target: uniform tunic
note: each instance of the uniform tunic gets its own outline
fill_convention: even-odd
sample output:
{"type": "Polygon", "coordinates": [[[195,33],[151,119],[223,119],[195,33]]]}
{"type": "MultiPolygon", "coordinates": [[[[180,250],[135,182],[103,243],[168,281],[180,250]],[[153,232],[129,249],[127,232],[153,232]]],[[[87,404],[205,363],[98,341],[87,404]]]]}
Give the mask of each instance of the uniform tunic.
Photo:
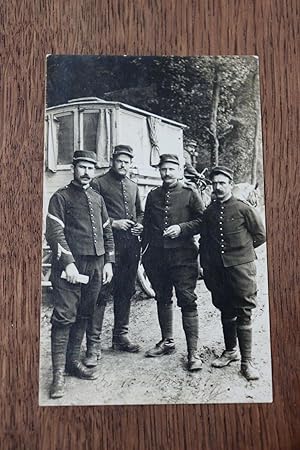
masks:
{"type": "Polygon", "coordinates": [[[265,228],[255,209],[232,195],[228,201],[222,203],[217,200],[213,201],[204,213],[201,229],[200,250],[201,265],[204,270],[204,280],[208,289],[212,292],[212,298],[214,305],[222,311],[232,316],[241,315],[251,316],[251,309],[256,306],[256,297],[257,287],[256,283],[255,248],[265,243],[265,228]]]}
{"type": "MultiPolygon", "coordinates": [[[[115,300],[115,307],[119,299],[123,304],[128,302],[135,291],[135,283],[137,270],[140,254],[140,243],[138,237],[132,235],[130,229],[126,231],[113,229],[113,233],[116,251],[116,259],[114,267],[114,277],[112,283],[101,291],[102,301],[105,303],[112,290],[115,300]]],[[[104,199],[111,223],[113,220],[128,219],[140,223],[142,222],[143,213],[137,184],[128,178],[120,176],[112,169],[104,175],[96,178],[91,182],[94,189],[100,193],[104,199]]]]}
{"type": "Polygon", "coordinates": [[[57,191],[50,200],[46,223],[46,238],[53,253],[51,279],[53,287],[54,307],[52,322],[56,322],[64,325],[75,322],[76,316],[89,317],[92,313],[101,288],[102,280],[102,271],[104,263],[115,261],[113,236],[110,223],[103,198],[94,190],[90,186],[84,187],[73,181],[69,185],[57,191]],[[79,273],[89,275],[88,285],[72,284],[61,278],[61,273],[69,263],[75,263],[79,273]]]}
{"type": "Polygon", "coordinates": [[[171,303],[173,287],[175,287],[178,305],[187,310],[196,310],[196,296],[194,292],[198,275],[197,254],[197,248],[194,241],[193,235],[197,233],[200,227],[204,206],[197,192],[191,187],[178,182],[175,186],[170,187],[164,185],[150,192],[147,198],[144,219],[143,246],[144,250],[143,263],[156,295],[156,300],[165,304],[171,303]],[[170,226],[175,224],[180,226],[181,232],[177,238],[173,239],[163,236],[164,230],[170,226]]]}

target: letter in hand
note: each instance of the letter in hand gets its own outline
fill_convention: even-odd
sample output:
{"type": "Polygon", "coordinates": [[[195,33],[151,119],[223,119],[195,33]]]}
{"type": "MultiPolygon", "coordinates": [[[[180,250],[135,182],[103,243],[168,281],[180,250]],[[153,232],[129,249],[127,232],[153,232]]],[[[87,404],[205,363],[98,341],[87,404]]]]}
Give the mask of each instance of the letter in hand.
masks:
{"type": "Polygon", "coordinates": [[[112,263],[106,263],[103,268],[103,281],[102,279],[103,285],[108,284],[110,283],[113,277],[112,263]]]}
{"type": "Polygon", "coordinates": [[[116,230],[119,230],[126,231],[133,227],[135,225],[134,221],[127,219],[120,219],[118,220],[113,220],[112,224],[112,228],[116,230]]]}
{"type": "Polygon", "coordinates": [[[169,238],[173,239],[177,238],[180,234],[181,233],[181,229],[179,225],[172,225],[170,226],[164,230],[163,236],[165,237],[169,237],[169,238]]]}
{"type": "Polygon", "coordinates": [[[77,279],[77,278],[79,274],[78,270],[75,264],[73,263],[69,264],[65,267],[66,279],[69,283],[75,284],[78,282],[77,279]]]}

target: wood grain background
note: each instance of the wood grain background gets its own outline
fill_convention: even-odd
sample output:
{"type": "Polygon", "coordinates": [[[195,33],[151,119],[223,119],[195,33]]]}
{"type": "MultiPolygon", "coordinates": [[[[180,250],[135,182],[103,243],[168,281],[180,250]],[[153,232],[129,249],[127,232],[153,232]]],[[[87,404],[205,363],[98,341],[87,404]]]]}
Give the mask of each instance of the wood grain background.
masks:
{"type": "Polygon", "coordinates": [[[0,217],[1,279],[0,336],[1,392],[0,450],[38,449],[161,450],[244,450],[296,450],[300,448],[299,389],[299,293],[299,223],[300,193],[299,170],[299,51],[299,2],[295,0],[115,0],[108,1],[83,0],[2,0],[0,20],[1,34],[1,135],[0,217]],[[44,74],[44,60],[47,53],[65,54],[206,55],[256,54],[260,56],[263,131],[265,160],[270,299],[274,389],[274,404],[96,407],[38,407],[38,371],[40,284],[40,257],[42,205],[44,74]]]}

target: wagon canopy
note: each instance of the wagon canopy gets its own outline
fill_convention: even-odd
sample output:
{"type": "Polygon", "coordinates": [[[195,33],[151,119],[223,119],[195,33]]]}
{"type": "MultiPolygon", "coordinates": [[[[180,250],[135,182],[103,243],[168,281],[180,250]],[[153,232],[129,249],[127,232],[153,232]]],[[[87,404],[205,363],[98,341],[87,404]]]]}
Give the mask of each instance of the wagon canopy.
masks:
{"type": "Polygon", "coordinates": [[[176,153],[183,163],[183,130],[188,127],[183,124],[123,103],[103,100],[96,97],[88,97],[71,100],[65,104],[46,108],[46,118],[45,155],[46,169],[52,172],[69,169],[74,151],[81,149],[96,151],[99,168],[109,167],[113,147],[118,144],[126,144],[132,146],[135,155],[134,163],[139,173],[145,176],[153,175],[153,169],[157,164],[161,153],[176,153]]]}

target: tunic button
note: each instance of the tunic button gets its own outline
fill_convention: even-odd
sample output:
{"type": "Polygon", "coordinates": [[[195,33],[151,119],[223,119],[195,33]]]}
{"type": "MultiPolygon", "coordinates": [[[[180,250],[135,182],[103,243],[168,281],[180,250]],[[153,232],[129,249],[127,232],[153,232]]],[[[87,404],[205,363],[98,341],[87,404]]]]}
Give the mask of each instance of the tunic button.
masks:
{"type": "Polygon", "coordinates": [[[220,252],[223,254],[226,252],[222,251],[220,252]]]}

